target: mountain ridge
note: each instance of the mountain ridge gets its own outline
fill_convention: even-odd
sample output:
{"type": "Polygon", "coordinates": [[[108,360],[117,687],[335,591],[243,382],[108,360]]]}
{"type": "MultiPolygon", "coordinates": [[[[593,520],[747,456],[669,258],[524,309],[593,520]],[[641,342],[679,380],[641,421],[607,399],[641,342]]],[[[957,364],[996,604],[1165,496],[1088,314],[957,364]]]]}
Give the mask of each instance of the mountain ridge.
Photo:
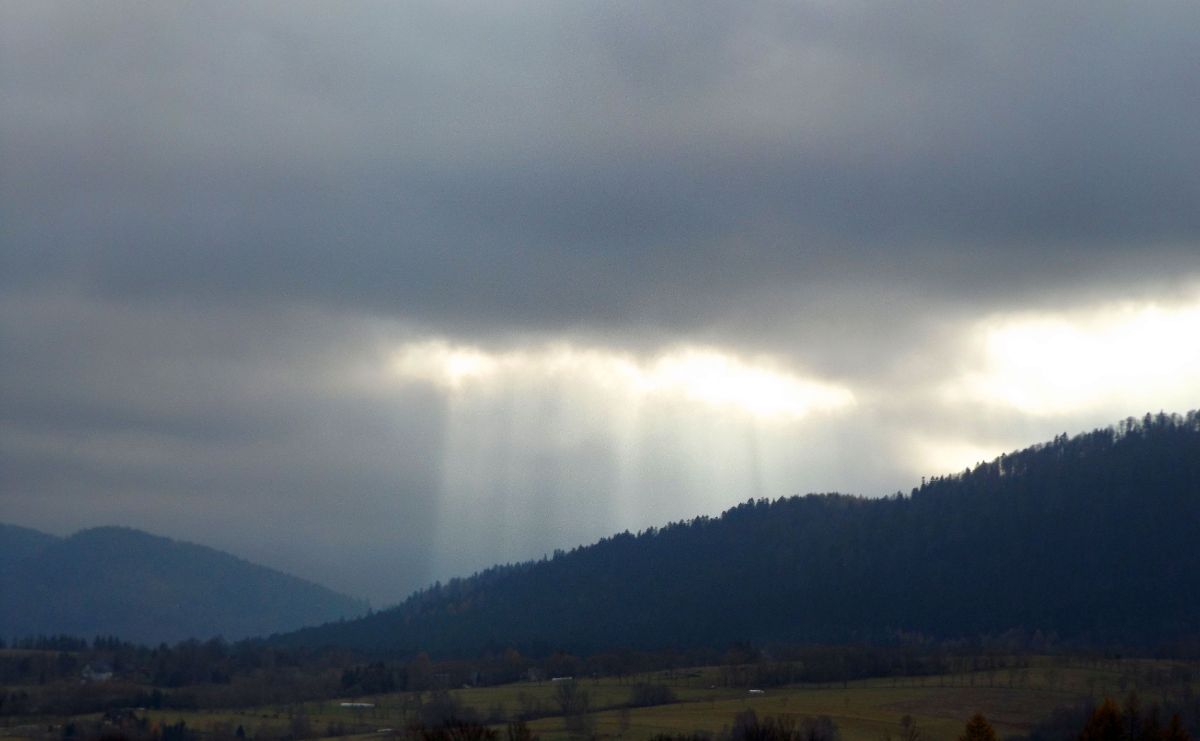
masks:
{"type": "Polygon", "coordinates": [[[208,546],[172,539],[124,526],[89,527],[63,538],[8,524],[0,529],[0,554],[5,565],[0,571],[0,590],[7,596],[0,603],[0,635],[67,634],[82,636],[106,635],[147,643],[219,636],[235,640],[361,614],[367,608],[364,603],[314,583],[252,562],[208,546]]]}
{"type": "Polygon", "coordinates": [[[734,643],[888,641],[902,634],[940,640],[1039,632],[1058,640],[1090,645],[1145,644],[1192,638],[1200,634],[1191,616],[1200,610],[1200,558],[1193,542],[1200,529],[1200,413],[1162,414],[1032,446],[952,476],[934,477],[908,495],[875,499],[832,494],[746,502],[715,518],[701,517],[633,534],[625,532],[544,560],[496,567],[417,592],[397,606],[354,621],[305,629],[272,639],[285,646],[333,646],[398,653],[462,656],[512,647],[535,653],[726,646],[734,643]]]}

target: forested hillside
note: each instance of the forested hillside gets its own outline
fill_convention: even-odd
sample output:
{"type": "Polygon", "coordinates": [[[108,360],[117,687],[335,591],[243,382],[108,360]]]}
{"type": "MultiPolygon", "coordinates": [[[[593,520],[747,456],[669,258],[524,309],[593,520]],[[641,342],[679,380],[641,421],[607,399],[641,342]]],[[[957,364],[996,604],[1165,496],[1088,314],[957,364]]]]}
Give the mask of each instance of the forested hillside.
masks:
{"type": "Polygon", "coordinates": [[[336,645],[401,653],[425,650],[436,656],[466,655],[508,647],[536,653],[560,649],[584,653],[617,648],[724,647],[737,642],[890,641],[901,635],[948,639],[1040,633],[1073,644],[1145,646],[1193,638],[1200,629],[1200,413],[1184,417],[1160,415],[1069,438],[1065,435],[954,475],[934,479],[906,494],[880,500],[833,494],[747,502],[715,518],[703,517],[636,534],[626,533],[537,562],[501,567],[419,592],[395,608],[354,621],[323,626],[275,638],[286,645],[336,645]]]}
{"type": "Polygon", "coordinates": [[[221,636],[232,640],[360,614],[366,605],[328,589],[203,546],[171,540],[128,528],[92,528],[63,539],[23,528],[5,526],[0,529],[0,637],[59,634],[82,636],[111,635],[144,643],[221,636]]]}

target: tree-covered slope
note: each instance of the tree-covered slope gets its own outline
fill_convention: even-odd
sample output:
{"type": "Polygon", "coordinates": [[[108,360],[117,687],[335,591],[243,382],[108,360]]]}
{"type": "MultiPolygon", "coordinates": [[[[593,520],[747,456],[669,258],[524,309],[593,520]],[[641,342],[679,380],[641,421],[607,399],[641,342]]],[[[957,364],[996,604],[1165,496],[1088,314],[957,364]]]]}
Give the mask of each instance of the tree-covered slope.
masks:
{"type": "Polygon", "coordinates": [[[511,646],[527,651],[723,646],[736,642],[886,640],[903,632],[950,639],[1016,631],[1056,634],[1061,640],[1110,644],[1148,644],[1200,633],[1200,414],[1180,418],[1162,415],[1028,448],[959,474],[929,481],[906,496],[870,499],[833,494],[744,503],[715,518],[700,518],[633,535],[626,532],[548,560],[501,567],[419,592],[397,607],[354,621],[304,630],[276,639],[290,645],[337,645],[398,652],[425,650],[437,655],[465,655],[511,646]]]}
{"type": "Polygon", "coordinates": [[[207,547],[175,541],[127,528],[107,527],[87,529],[63,540],[14,526],[0,529],[0,553],[7,559],[0,574],[0,636],[67,634],[80,636],[113,635],[129,640],[150,643],[220,635],[232,639],[264,634],[361,614],[364,604],[307,581],[259,566],[207,547]]]}

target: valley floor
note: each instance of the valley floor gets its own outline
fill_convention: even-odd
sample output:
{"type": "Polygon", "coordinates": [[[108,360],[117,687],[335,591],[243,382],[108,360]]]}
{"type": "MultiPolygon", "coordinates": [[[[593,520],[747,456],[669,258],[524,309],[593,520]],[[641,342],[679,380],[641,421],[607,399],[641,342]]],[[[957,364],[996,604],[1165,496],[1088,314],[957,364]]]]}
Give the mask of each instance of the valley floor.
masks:
{"type": "MultiPolygon", "coordinates": [[[[246,737],[390,736],[414,723],[431,702],[449,703],[503,730],[505,722],[525,715],[530,730],[546,741],[555,741],[579,734],[579,726],[598,737],[639,741],[661,733],[720,732],[730,726],[737,714],[751,708],[759,716],[830,716],[844,741],[881,741],[885,736],[900,737],[902,717],[911,716],[921,733],[921,741],[953,741],[962,733],[966,720],[979,711],[991,721],[999,737],[1022,736],[1056,708],[1088,698],[1125,697],[1132,689],[1141,692],[1146,701],[1153,701],[1160,689],[1137,682],[1155,662],[1115,661],[1072,663],[1060,658],[1040,657],[1021,668],[948,675],[861,680],[844,683],[758,688],[718,686],[719,669],[712,667],[647,674],[635,677],[579,679],[575,687],[588,695],[589,714],[576,714],[574,735],[560,709],[561,688],[553,681],[515,683],[492,687],[464,688],[442,693],[398,693],[237,710],[136,710],[154,728],[185,722],[187,730],[213,737],[233,737],[240,726],[246,737]],[[646,707],[628,708],[632,688],[638,683],[668,688],[678,701],[646,707]]],[[[95,725],[98,715],[71,718],[5,719],[0,738],[30,738],[61,737],[66,724],[95,725]]]]}

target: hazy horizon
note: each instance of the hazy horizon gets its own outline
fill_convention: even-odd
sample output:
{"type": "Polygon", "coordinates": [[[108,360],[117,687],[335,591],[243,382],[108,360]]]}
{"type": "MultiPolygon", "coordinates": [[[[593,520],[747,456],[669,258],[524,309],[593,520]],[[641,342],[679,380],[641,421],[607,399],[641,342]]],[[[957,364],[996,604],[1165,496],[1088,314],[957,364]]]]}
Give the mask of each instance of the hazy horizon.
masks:
{"type": "Polygon", "coordinates": [[[874,6],[849,3],[455,4],[194,3],[87,7],[51,2],[0,6],[0,490],[0,520],[59,534],[114,523],[209,545],[384,605],[433,580],[727,508],[747,499],[829,491],[879,496],[1040,441],[1151,412],[1196,409],[1200,379],[1200,81],[1192,74],[1197,5],[874,6]]]}

